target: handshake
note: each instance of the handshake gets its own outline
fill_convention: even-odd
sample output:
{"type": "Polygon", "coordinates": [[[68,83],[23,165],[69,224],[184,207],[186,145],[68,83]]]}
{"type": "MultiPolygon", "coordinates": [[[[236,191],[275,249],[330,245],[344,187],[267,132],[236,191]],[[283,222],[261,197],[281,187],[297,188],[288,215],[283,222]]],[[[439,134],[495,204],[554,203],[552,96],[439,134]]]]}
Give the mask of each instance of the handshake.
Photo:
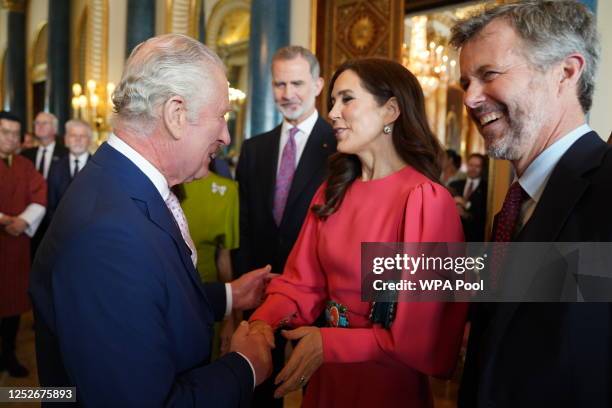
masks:
{"type": "MultiPolygon", "coordinates": [[[[276,390],[274,396],[279,399],[291,391],[302,388],[322,363],[323,357],[322,341],[319,327],[301,327],[294,330],[282,331],[282,335],[289,340],[299,340],[288,362],[275,379],[275,385],[281,384],[276,390]]],[[[245,356],[250,362],[254,368],[256,385],[260,384],[273,373],[271,349],[275,347],[274,330],[270,325],[260,319],[249,323],[242,321],[231,337],[230,346],[221,351],[238,352],[245,356]]],[[[234,309],[239,310],[246,310],[256,308],[262,302],[267,284],[276,274],[270,273],[270,266],[247,273],[231,283],[234,309]]]]}
{"type": "Polygon", "coordinates": [[[5,215],[0,215],[0,228],[4,230],[7,233],[15,237],[17,237],[25,231],[28,226],[27,222],[21,218],[17,216],[13,217],[5,215]]]}

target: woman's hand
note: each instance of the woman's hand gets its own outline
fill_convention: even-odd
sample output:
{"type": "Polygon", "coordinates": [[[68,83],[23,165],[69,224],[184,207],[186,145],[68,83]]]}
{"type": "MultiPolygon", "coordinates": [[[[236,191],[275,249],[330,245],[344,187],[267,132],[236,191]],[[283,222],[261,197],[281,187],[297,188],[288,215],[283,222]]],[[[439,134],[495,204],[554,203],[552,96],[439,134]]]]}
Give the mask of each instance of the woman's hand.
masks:
{"type": "Polygon", "coordinates": [[[278,375],[275,380],[275,385],[282,383],[276,390],[274,394],[274,398],[281,398],[287,394],[304,386],[314,373],[321,365],[323,361],[323,353],[321,332],[319,328],[308,326],[289,331],[282,331],[282,335],[289,340],[299,340],[286,365],[278,375]]]}

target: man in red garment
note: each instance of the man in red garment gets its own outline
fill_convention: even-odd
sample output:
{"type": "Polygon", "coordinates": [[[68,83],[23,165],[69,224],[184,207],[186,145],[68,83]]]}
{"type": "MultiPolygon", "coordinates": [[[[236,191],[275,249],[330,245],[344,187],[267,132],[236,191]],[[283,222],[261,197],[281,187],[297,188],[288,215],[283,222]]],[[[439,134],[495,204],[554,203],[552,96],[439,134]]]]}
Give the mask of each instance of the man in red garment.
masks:
{"type": "Polygon", "coordinates": [[[0,371],[7,370],[12,377],[26,377],[29,371],[19,363],[15,354],[15,347],[20,315],[31,308],[27,293],[30,262],[30,241],[45,213],[47,186],[43,177],[29,160],[16,154],[21,142],[21,125],[19,119],[8,112],[0,112],[0,186],[0,334],[1,340],[0,371]]]}

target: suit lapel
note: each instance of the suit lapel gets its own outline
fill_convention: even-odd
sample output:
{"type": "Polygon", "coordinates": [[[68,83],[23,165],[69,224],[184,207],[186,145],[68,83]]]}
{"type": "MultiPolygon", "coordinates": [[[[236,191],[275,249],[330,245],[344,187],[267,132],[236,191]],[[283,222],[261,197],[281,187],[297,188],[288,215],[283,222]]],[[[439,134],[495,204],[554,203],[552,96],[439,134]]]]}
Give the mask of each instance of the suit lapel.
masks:
{"type": "Polygon", "coordinates": [[[127,158],[105,143],[91,159],[107,167],[111,164],[111,169],[116,173],[116,177],[121,180],[128,194],[134,199],[142,202],[146,205],[149,219],[166,233],[171,236],[176,246],[189,277],[207,301],[206,296],[199,277],[190,256],[190,251],[182,236],[173,216],[150,179],[127,158]]]}
{"type": "MultiPolygon", "coordinates": [[[[589,186],[589,181],[582,176],[594,168],[599,167],[606,152],[606,145],[595,132],[590,132],[575,142],[562,157],[551,174],[541,198],[528,222],[514,241],[523,242],[556,242],[561,231],[572,211],[589,186]]],[[[495,305],[495,323],[491,329],[490,335],[497,339],[496,343],[501,341],[514,315],[522,303],[505,303],[495,305]]],[[[494,224],[498,221],[496,215],[494,224]]]]}
{"type": "Polygon", "coordinates": [[[607,147],[595,132],[590,132],[577,140],[563,156],[551,174],[541,198],[530,219],[517,237],[516,241],[527,242],[551,242],[556,241],[563,226],[577,203],[589,186],[589,181],[582,176],[592,169],[599,166],[607,147]]]}
{"type": "Polygon", "coordinates": [[[286,208],[289,208],[292,204],[299,196],[302,191],[315,174],[320,170],[327,160],[327,147],[324,142],[323,135],[323,119],[319,117],[309,137],[301,157],[293,179],[287,200],[286,208]]]}

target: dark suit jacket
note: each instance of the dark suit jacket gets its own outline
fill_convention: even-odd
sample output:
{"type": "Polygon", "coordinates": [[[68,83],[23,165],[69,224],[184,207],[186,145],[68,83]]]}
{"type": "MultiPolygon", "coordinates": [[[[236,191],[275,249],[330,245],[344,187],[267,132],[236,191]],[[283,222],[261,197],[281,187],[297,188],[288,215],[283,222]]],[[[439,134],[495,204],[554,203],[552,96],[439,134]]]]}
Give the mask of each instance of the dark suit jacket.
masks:
{"type": "MultiPolygon", "coordinates": [[[[571,408],[603,408],[612,406],[612,306],[607,303],[500,303],[477,305],[470,335],[466,365],[459,396],[459,408],[497,407],[506,408],[566,407],[571,408]]],[[[557,164],[531,217],[515,240],[523,242],[555,242],[612,241],[612,158],[612,150],[592,131],[576,141],[557,164]]]]}
{"type": "Polygon", "coordinates": [[[273,206],[281,131],[281,125],[271,131],[246,140],[243,145],[237,169],[236,179],[239,183],[240,203],[240,247],[237,255],[236,270],[240,274],[271,263],[273,272],[282,273],[287,258],[296,240],[315,192],[326,176],[327,162],[328,156],[336,151],[336,141],[332,129],[328,123],[319,116],[308,140],[300,160],[290,189],[284,214],[280,226],[276,225],[273,216],[273,206]]]}
{"type": "MultiPolygon", "coordinates": [[[[461,218],[465,236],[465,240],[469,242],[483,242],[485,238],[485,229],[487,205],[487,180],[481,177],[481,181],[476,189],[473,191],[468,200],[470,206],[467,211],[468,218],[461,218]]],[[[453,196],[462,196],[467,180],[463,179],[452,182],[449,187],[453,196]]]]}
{"type": "Polygon", "coordinates": [[[72,177],[70,169],[70,156],[66,155],[61,159],[53,163],[50,168],[47,180],[48,190],[47,211],[46,216],[48,216],[49,220],[52,218],[60,200],[68,188],[72,180],[72,177]]]}
{"type": "MultiPolygon", "coordinates": [[[[58,161],[62,158],[68,155],[69,151],[57,138],[56,143],[53,151],[51,157],[51,165],[58,161]]],[[[36,158],[38,147],[35,147],[27,149],[20,153],[22,155],[30,160],[36,167],[36,158]]]]}
{"type": "Polygon", "coordinates": [[[76,386],[80,405],[91,407],[218,406],[247,406],[253,387],[253,376],[248,363],[236,353],[231,353],[208,365],[213,322],[222,318],[225,308],[225,290],[223,284],[202,285],[190,257],[190,251],[163,200],[151,181],[127,158],[106,144],[101,147],[74,181],[62,200],[36,257],[31,274],[30,292],[35,310],[37,359],[40,383],[44,386],[76,386]]]}
{"type": "MultiPolygon", "coordinates": [[[[35,254],[49,226],[51,217],[47,211],[31,241],[31,258],[34,259],[35,254]]],[[[67,156],[69,152],[67,148],[61,143],[59,139],[56,139],[56,143],[51,156],[51,162],[47,176],[47,181],[53,166],[58,163],[61,159],[67,156]]],[[[21,154],[22,155],[30,160],[36,167],[36,158],[38,147],[35,147],[24,150],[21,154]]]]}

